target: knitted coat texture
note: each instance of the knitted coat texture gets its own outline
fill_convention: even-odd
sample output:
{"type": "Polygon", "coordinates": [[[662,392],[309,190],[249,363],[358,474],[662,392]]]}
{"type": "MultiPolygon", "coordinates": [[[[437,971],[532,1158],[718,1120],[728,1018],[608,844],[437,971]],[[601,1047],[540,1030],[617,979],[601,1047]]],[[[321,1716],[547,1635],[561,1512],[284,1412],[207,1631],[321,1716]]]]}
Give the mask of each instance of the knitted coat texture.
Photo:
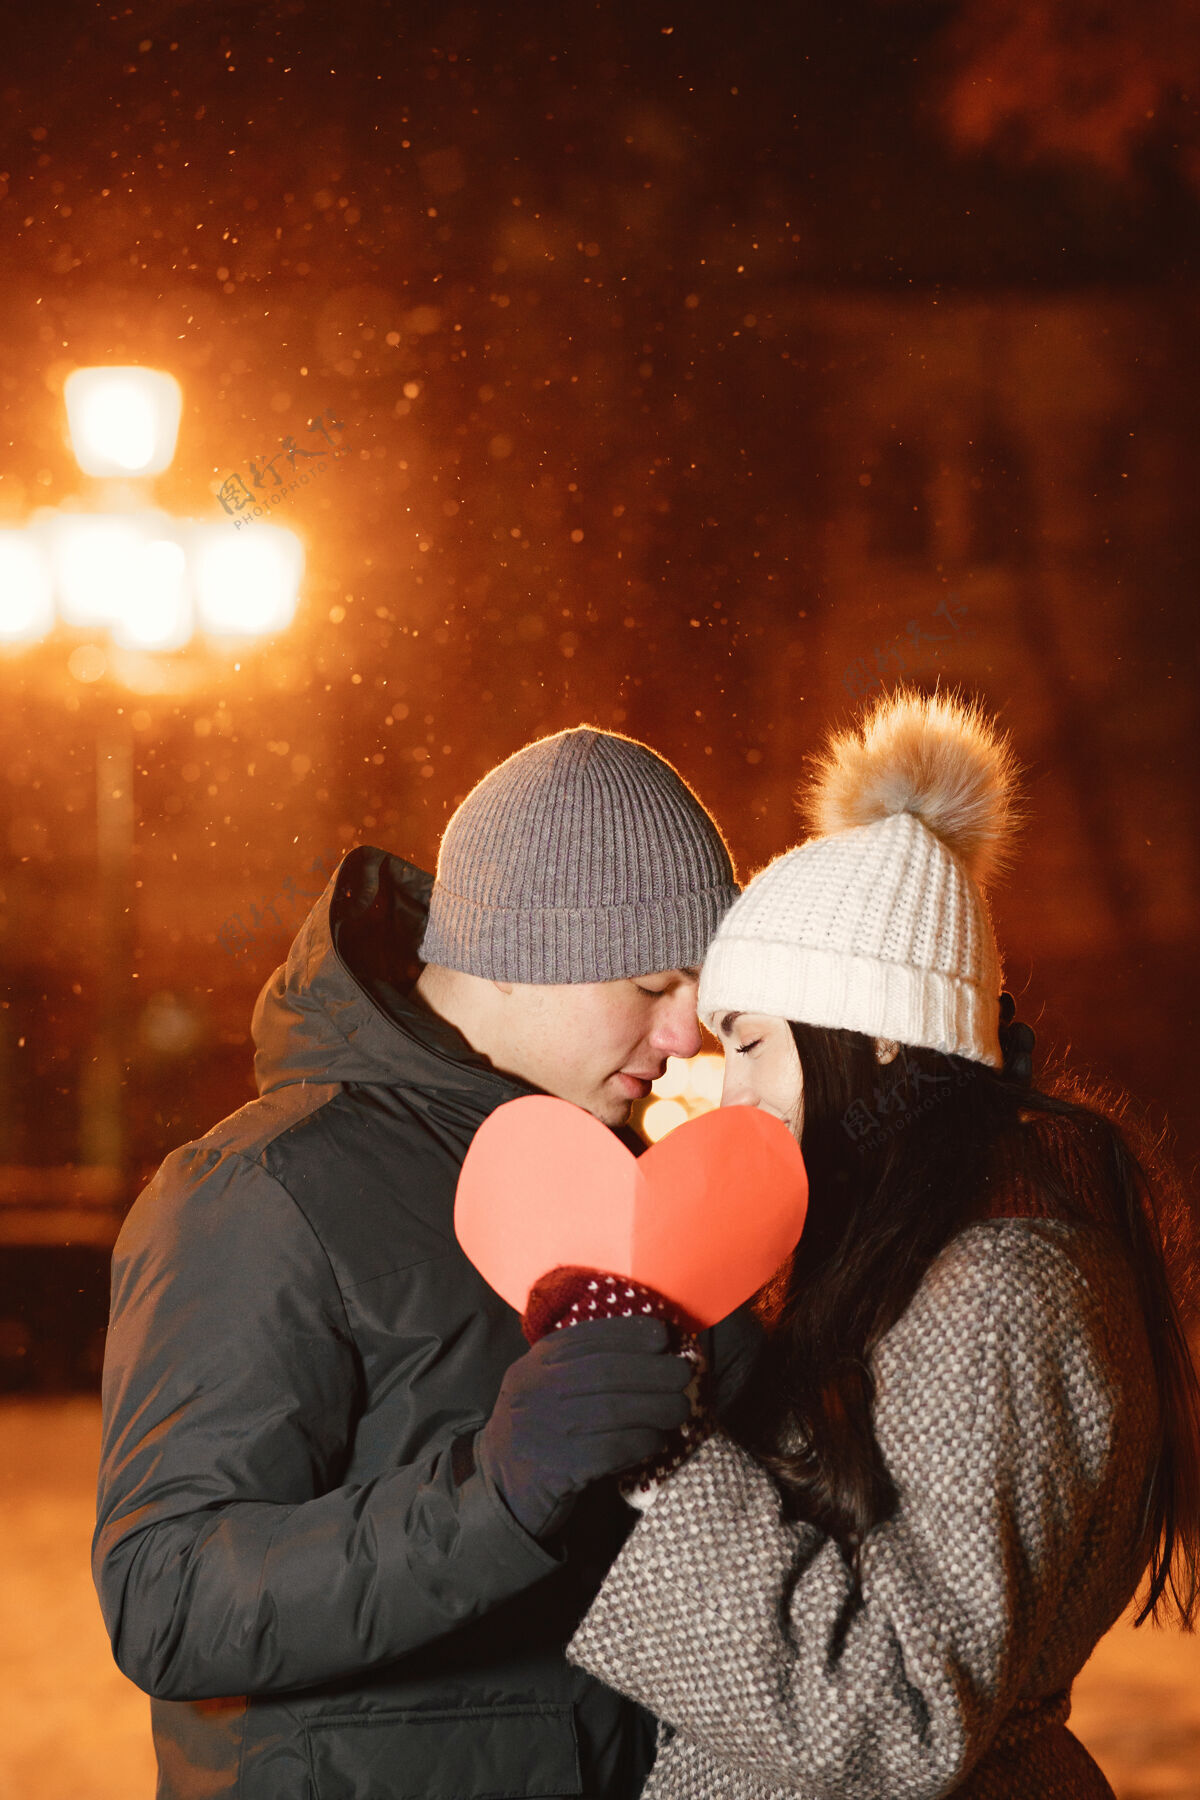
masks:
{"type": "Polygon", "coordinates": [[[659,1715],[659,1752],[643,1800],[934,1800],[1097,1800],[1111,1792],[1096,1764],[1066,1728],[1072,1680],[1134,1593],[1149,1554],[1139,1520],[1159,1419],[1146,1336],[1129,1270],[1100,1228],[1026,1217],[973,1223],[936,1258],[905,1313],[875,1351],[875,1432],[900,1496],[897,1512],[864,1542],[859,1600],[838,1546],[815,1526],[784,1520],[773,1480],[740,1446],[718,1432],[667,1483],[622,1550],[568,1649],[570,1659],[659,1715]]]}

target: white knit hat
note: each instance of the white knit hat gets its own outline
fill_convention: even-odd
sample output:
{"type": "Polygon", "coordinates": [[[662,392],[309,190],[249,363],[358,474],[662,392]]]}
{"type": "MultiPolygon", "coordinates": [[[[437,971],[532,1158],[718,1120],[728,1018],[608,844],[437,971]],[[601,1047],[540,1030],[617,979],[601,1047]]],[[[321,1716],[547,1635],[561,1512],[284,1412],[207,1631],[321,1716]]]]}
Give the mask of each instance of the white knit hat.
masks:
{"type": "Polygon", "coordinates": [[[699,1013],[710,1023],[726,1011],[752,1011],[824,1027],[843,1028],[1001,1066],[998,1034],[1001,963],[983,886],[1006,860],[1017,819],[1014,794],[1017,767],[1008,743],[977,708],[953,696],[925,696],[906,688],[880,701],[856,729],[832,738],[806,809],[819,833],[762,869],[724,917],[704,962],[699,990],[699,1013]]]}

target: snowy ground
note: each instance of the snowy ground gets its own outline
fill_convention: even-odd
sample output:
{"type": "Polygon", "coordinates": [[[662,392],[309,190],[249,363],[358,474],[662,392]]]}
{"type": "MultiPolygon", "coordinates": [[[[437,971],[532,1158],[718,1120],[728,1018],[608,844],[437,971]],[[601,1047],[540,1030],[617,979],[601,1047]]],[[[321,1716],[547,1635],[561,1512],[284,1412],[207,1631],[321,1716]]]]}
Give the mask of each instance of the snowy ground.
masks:
{"type": "MultiPolygon", "coordinates": [[[[0,1740],[0,1800],[152,1800],[155,1764],[149,1745],[148,1702],[113,1666],[90,1582],[88,1562],[99,1407],[87,1399],[0,1402],[0,1691],[5,1695],[7,1718],[0,1740]]],[[[1121,1625],[1103,1641],[1076,1687],[1072,1724],[1106,1770],[1121,1800],[1200,1800],[1200,1639],[1121,1625]]]]}

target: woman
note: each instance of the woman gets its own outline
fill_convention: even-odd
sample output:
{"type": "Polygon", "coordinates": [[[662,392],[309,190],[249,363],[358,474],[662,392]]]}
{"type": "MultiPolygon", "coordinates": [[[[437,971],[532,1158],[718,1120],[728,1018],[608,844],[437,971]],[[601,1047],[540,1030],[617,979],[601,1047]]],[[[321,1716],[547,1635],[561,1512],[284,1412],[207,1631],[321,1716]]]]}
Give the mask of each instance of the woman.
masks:
{"type": "Polygon", "coordinates": [[[1066,1725],[1072,1679],[1151,1569],[1144,1616],[1174,1607],[1189,1626],[1196,1606],[1200,1508],[1200,1405],[1181,1322],[1175,1215],[1109,1116],[1072,1096],[1029,1086],[1031,1034],[1000,1011],[1000,963],[983,888],[1007,856],[1014,818],[1012,754],[974,708],[904,692],[880,704],[858,733],[835,739],[821,767],[812,810],[818,834],[762,871],[725,918],[704,965],[699,1004],[727,1054],[724,1104],[760,1105],[794,1125],[810,1172],[810,1216],[801,1245],[765,1299],[768,1345],[733,1419],[659,1487],[571,1644],[569,1656],[663,1720],[647,1800],[766,1800],[766,1796],[1090,1800],[1112,1790],[1066,1725]]]}

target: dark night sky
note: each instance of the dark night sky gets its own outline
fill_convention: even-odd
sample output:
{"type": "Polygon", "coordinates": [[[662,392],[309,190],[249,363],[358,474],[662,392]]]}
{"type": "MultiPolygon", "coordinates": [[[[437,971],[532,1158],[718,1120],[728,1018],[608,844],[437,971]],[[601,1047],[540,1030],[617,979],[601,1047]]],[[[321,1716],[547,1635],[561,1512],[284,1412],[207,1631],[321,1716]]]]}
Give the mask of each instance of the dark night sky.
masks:
{"type": "Polygon", "coordinates": [[[752,272],[866,281],[1072,281],[1178,272],[1196,251],[1196,210],[1165,143],[1149,142],[1127,187],[1098,178],[1095,169],[1002,168],[992,156],[948,157],[934,102],[955,8],[866,1],[836,9],[776,5],[751,9],[732,26],[725,8],[691,7],[672,25],[662,7],[426,7],[385,3],[351,10],[300,4],[151,5],[115,11],[71,0],[55,9],[52,33],[12,7],[0,117],[9,195],[3,218],[6,260],[35,275],[70,273],[68,244],[90,277],[121,275],[135,249],[152,279],[214,278],[235,238],[234,287],[293,278],[298,263],[333,254],[343,272],[479,281],[482,240],[513,204],[602,237],[600,266],[611,275],[730,273],[758,241],[752,272]],[[358,217],[320,221],[326,189],[358,217]]]}

